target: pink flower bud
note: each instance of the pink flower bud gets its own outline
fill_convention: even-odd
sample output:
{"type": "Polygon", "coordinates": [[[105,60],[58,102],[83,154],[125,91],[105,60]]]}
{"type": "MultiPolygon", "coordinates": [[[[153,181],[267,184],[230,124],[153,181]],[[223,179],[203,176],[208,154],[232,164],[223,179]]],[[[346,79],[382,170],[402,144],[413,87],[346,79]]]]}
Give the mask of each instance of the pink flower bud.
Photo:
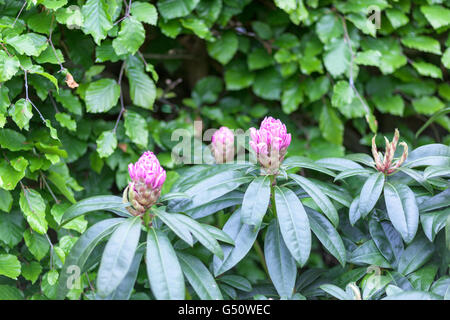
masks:
{"type": "Polygon", "coordinates": [[[131,163],[128,165],[128,169],[131,180],[132,180],[125,192],[127,192],[129,201],[133,206],[137,214],[141,215],[157,201],[161,192],[162,186],[166,178],[166,171],[161,167],[159,161],[153,153],[154,152],[146,151],[135,164],[131,163]]]}
{"type": "Polygon", "coordinates": [[[228,128],[223,126],[213,134],[211,147],[216,163],[220,163],[231,162],[234,158],[235,149],[234,146],[234,135],[232,131],[228,128]]]}
{"type": "Polygon", "coordinates": [[[255,152],[257,156],[259,163],[266,169],[269,174],[276,174],[286,154],[288,146],[290,145],[291,139],[291,134],[288,134],[286,127],[279,119],[275,119],[271,117],[266,117],[262,122],[259,129],[251,128],[250,131],[250,139],[251,137],[250,146],[255,152]]]}

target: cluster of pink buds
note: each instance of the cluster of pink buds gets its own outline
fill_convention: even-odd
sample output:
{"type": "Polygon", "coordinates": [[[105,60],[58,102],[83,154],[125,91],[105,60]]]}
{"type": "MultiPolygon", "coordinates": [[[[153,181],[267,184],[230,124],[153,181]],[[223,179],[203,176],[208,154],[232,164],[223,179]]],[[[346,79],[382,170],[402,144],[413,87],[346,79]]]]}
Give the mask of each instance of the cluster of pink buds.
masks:
{"type": "Polygon", "coordinates": [[[222,127],[214,133],[212,137],[212,142],[211,147],[216,163],[219,164],[233,161],[235,152],[234,141],[234,134],[228,127],[222,127]]]}
{"type": "Polygon", "coordinates": [[[275,119],[271,117],[266,117],[262,122],[259,129],[251,128],[250,133],[251,138],[250,145],[255,152],[259,163],[265,168],[267,174],[277,174],[280,166],[286,154],[288,146],[290,145],[292,135],[287,133],[286,127],[279,119],[275,119]]]}
{"type": "Polygon", "coordinates": [[[134,215],[143,215],[150,207],[156,203],[160,195],[162,186],[166,178],[166,173],[153,153],[154,152],[146,151],[139,159],[136,163],[130,163],[128,168],[131,181],[124,192],[124,200],[131,203],[132,207],[128,210],[134,215]]]}
{"type": "Polygon", "coordinates": [[[408,155],[408,147],[405,142],[401,142],[400,145],[403,146],[403,151],[402,155],[399,160],[393,163],[394,155],[398,144],[399,138],[399,131],[395,128],[395,135],[391,143],[385,136],[386,148],[384,156],[378,152],[375,141],[376,135],[372,138],[372,153],[375,163],[377,170],[386,174],[391,174],[402,165],[405,161],[408,155]]]}

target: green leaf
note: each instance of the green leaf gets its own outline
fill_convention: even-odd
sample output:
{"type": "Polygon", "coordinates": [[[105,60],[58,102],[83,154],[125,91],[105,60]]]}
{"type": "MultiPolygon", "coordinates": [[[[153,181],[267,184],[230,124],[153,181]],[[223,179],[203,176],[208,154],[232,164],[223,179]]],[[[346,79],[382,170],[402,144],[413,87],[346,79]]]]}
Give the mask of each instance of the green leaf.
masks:
{"type": "Polygon", "coordinates": [[[320,188],[310,181],[302,176],[295,174],[289,174],[289,177],[295,181],[313,200],[316,204],[323,212],[333,224],[336,227],[339,223],[339,217],[337,212],[334,206],[327,196],[322,192],[320,188]]]}
{"type": "Polygon", "coordinates": [[[105,158],[109,156],[113,153],[117,146],[117,139],[115,133],[112,131],[104,131],[99,137],[96,142],[97,144],[97,151],[99,155],[101,158],[105,158]]]}
{"type": "Polygon", "coordinates": [[[13,279],[17,279],[21,272],[21,265],[17,257],[13,255],[9,254],[0,254],[0,274],[13,279]]]}
{"type": "Polygon", "coordinates": [[[156,213],[156,216],[162,220],[164,224],[165,224],[181,239],[191,246],[193,246],[194,242],[189,228],[176,217],[182,214],[172,213],[167,213],[161,210],[157,209],[153,209],[152,212],[156,213]]]}
{"type": "Polygon", "coordinates": [[[362,65],[375,66],[379,66],[381,57],[382,55],[379,51],[375,50],[366,50],[368,51],[358,52],[355,58],[355,63],[362,65]]]}
{"type": "Polygon", "coordinates": [[[415,290],[411,290],[407,291],[402,291],[402,292],[387,296],[381,300],[404,300],[402,301],[409,300],[440,300],[439,296],[435,294],[423,291],[415,290]]]}
{"type": "Polygon", "coordinates": [[[370,175],[368,179],[365,182],[361,190],[360,194],[360,198],[358,208],[359,211],[363,217],[370,213],[375,206],[379,199],[381,195],[385,181],[385,177],[383,173],[379,172],[370,175]]]}
{"type": "Polygon", "coordinates": [[[144,71],[139,68],[135,67],[126,67],[126,73],[129,80],[130,86],[130,95],[132,100],[134,104],[145,109],[153,110],[154,102],[156,98],[156,88],[154,82],[150,78],[144,71]]]}
{"type": "Polygon", "coordinates": [[[404,111],[405,105],[403,100],[400,95],[384,95],[380,96],[375,96],[373,97],[373,101],[376,106],[377,109],[383,113],[389,113],[395,115],[402,116],[404,111]]]}
{"type": "Polygon", "coordinates": [[[237,209],[231,216],[225,224],[223,230],[230,238],[234,240],[234,246],[226,244],[222,245],[222,249],[225,257],[221,260],[215,255],[213,259],[213,263],[214,275],[217,276],[229,270],[245,257],[252,247],[260,228],[255,229],[255,228],[241,222],[241,210],[237,209]]]}
{"type": "Polygon", "coordinates": [[[147,272],[153,294],[158,300],[181,300],[185,298],[185,288],[183,275],[181,267],[175,252],[168,238],[162,231],[152,228],[149,229],[147,236],[147,251],[146,258],[147,272]]]}
{"type": "Polygon", "coordinates": [[[389,222],[385,221],[378,222],[373,216],[369,221],[369,228],[370,234],[375,244],[381,253],[388,261],[393,266],[397,265],[398,261],[401,256],[403,252],[404,248],[403,242],[401,236],[389,222]]]}
{"type": "Polygon", "coordinates": [[[396,29],[407,24],[409,20],[408,16],[403,13],[400,9],[394,8],[388,8],[385,12],[393,28],[396,29]]]}
{"type": "Polygon", "coordinates": [[[442,64],[448,69],[450,69],[450,48],[447,48],[444,53],[442,57],[442,64]]]}
{"type": "Polygon", "coordinates": [[[419,212],[414,194],[408,186],[401,184],[395,185],[387,182],[384,188],[384,196],[388,215],[394,227],[399,232],[406,243],[410,243],[413,239],[417,231],[419,220],[419,212]]]}
{"type": "Polygon", "coordinates": [[[107,299],[111,298],[113,300],[129,300],[133,290],[135,284],[143,254],[143,250],[140,250],[142,246],[141,244],[138,248],[134,257],[131,265],[127,273],[124,278],[118,286],[114,291],[107,299]]]}
{"type": "Polygon", "coordinates": [[[253,90],[256,95],[264,99],[269,100],[279,100],[281,95],[282,87],[282,79],[278,71],[274,68],[267,68],[257,72],[256,75],[255,80],[253,84],[253,90]]]}
{"type": "Polygon", "coordinates": [[[192,97],[199,106],[203,104],[210,104],[216,102],[219,96],[223,89],[223,83],[221,79],[215,76],[208,76],[203,78],[197,82],[192,93],[192,97]]]}
{"type": "Polygon", "coordinates": [[[157,5],[160,13],[166,20],[183,17],[188,15],[196,7],[200,0],[161,0],[163,1],[158,1],[157,5]]]}
{"type": "Polygon", "coordinates": [[[29,250],[33,255],[36,259],[38,261],[42,260],[47,254],[49,252],[50,246],[50,245],[46,237],[42,235],[35,233],[31,232],[28,228],[24,233],[23,236],[26,244],[29,250]]]}
{"type": "Polygon", "coordinates": [[[254,82],[255,75],[247,69],[247,64],[241,61],[237,61],[236,63],[232,63],[226,68],[225,73],[225,81],[227,90],[233,91],[234,90],[240,90],[247,87],[251,86],[254,82]]]}
{"type": "Polygon", "coordinates": [[[54,96],[56,101],[62,104],[62,106],[70,112],[76,115],[82,115],[82,106],[78,97],[73,95],[70,90],[60,90],[59,93],[53,92],[53,96],[54,96]]]}
{"type": "Polygon", "coordinates": [[[427,213],[420,213],[420,219],[422,226],[422,228],[425,234],[430,241],[434,241],[435,238],[438,232],[446,226],[448,217],[450,216],[450,208],[446,209],[427,213]]]}
{"type": "Polygon", "coordinates": [[[429,291],[431,285],[435,278],[438,269],[436,265],[435,265],[430,264],[426,266],[409,275],[408,277],[413,287],[419,290],[429,291]]]}
{"type": "Polygon", "coordinates": [[[205,21],[199,19],[193,18],[185,18],[180,20],[183,27],[189,30],[193,30],[191,31],[200,38],[209,41],[214,41],[215,39],[212,34],[205,21]]]}
{"type": "Polygon", "coordinates": [[[320,285],[320,289],[321,289],[332,296],[340,300],[352,300],[351,296],[348,293],[337,286],[332,284],[322,284],[324,285],[320,285]]]}
{"type": "Polygon", "coordinates": [[[357,265],[373,265],[378,266],[384,268],[390,268],[389,264],[386,260],[381,254],[377,248],[373,240],[368,240],[353,250],[348,258],[348,262],[353,263],[357,265]]]}
{"type": "Polygon", "coordinates": [[[142,221],[140,217],[128,218],[120,224],[118,226],[109,239],[104,250],[97,276],[97,293],[101,296],[105,297],[114,291],[126,275],[132,263],[138,245],[142,221]]]}
{"type": "Polygon", "coordinates": [[[346,252],[344,244],[339,234],[333,225],[322,215],[316,211],[306,207],[305,209],[307,214],[311,229],[316,236],[322,244],[341,264],[344,268],[346,261],[346,252]]]}
{"type": "Polygon", "coordinates": [[[59,299],[64,299],[70,289],[76,285],[77,275],[80,276],[82,272],[86,271],[85,269],[86,263],[93,251],[101,241],[111,234],[117,226],[125,220],[121,218],[115,218],[103,220],[89,228],[78,240],[73,246],[66,258],[58,280],[57,297],[59,299]]]}
{"type": "Polygon", "coordinates": [[[7,190],[14,190],[17,184],[25,175],[25,168],[21,171],[16,170],[9,164],[4,159],[0,159],[0,188],[7,190]]]}
{"type": "Polygon", "coordinates": [[[336,83],[333,89],[332,104],[333,107],[338,107],[349,104],[351,103],[354,97],[354,94],[353,89],[350,85],[349,82],[341,80],[336,83]]]}
{"type": "Polygon", "coordinates": [[[416,36],[410,36],[402,37],[401,40],[402,44],[409,48],[411,48],[419,50],[424,52],[428,52],[440,55],[442,53],[439,41],[433,38],[426,36],[420,36],[414,35],[416,36]]]}
{"type": "Polygon", "coordinates": [[[437,5],[434,5],[430,6],[421,6],[420,9],[421,11],[425,16],[428,21],[433,27],[435,29],[437,29],[441,27],[446,26],[450,23],[450,9],[448,9],[442,6],[437,5]]]}
{"type": "Polygon", "coordinates": [[[250,282],[245,278],[241,276],[235,275],[224,275],[219,278],[220,282],[224,283],[232,287],[242,291],[248,292],[252,291],[252,286],[250,282]]]}
{"type": "Polygon", "coordinates": [[[123,203],[122,197],[114,196],[110,196],[95,196],[88,198],[82,200],[68,208],[59,222],[61,226],[78,217],[87,213],[95,211],[107,211],[114,212],[117,210],[122,209],[130,205],[127,203],[123,203]]]}
{"type": "Polygon", "coordinates": [[[319,126],[322,133],[325,139],[330,142],[339,145],[343,144],[343,137],[344,127],[342,122],[337,114],[333,108],[324,105],[321,112],[319,122],[319,126]]]}
{"type": "Polygon", "coordinates": [[[42,267],[41,266],[38,262],[34,261],[22,265],[22,275],[25,279],[31,281],[33,285],[39,277],[42,271],[42,267]]]}
{"type": "Polygon", "coordinates": [[[247,176],[243,176],[241,172],[236,171],[223,171],[209,177],[203,176],[203,179],[186,190],[183,190],[192,200],[186,205],[181,204],[173,207],[170,211],[175,212],[182,210],[189,210],[210,202],[234,190],[243,184],[252,180],[252,177],[247,176]]]}
{"type": "Polygon", "coordinates": [[[284,241],[287,247],[296,261],[303,266],[308,260],[311,248],[311,233],[308,218],[302,204],[294,192],[286,188],[275,187],[275,201],[277,216],[284,241]]]}
{"type": "Polygon", "coordinates": [[[259,226],[261,223],[263,218],[266,213],[269,204],[270,198],[270,181],[269,176],[260,176],[251,182],[246,191],[244,197],[242,204],[241,212],[241,216],[242,222],[250,225],[259,226]]]}
{"type": "Polygon", "coordinates": [[[59,122],[61,126],[66,128],[70,131],[76,131],[76,121],[72,119],[70,115],[68,114],[59,112],[55,114],[55,119],[59,122]]]}
{"type": "Polygon", "coordinates": [[[199,259],[191,255],[184,253],[178,252],[177,255],[182,269],[184,274],[191,285],[201,300],[222,300],[223,298],[218,286],[213,277],[209,271],[199,259]]]}
{"type": "Polygon", "coordinates": [[[405,276],[415,271],[425,264],[431,257],[434,251],[434,245],[428,239],[421,235],[414,239],[414,240],[404,251],[399,261],[398,267],[398,271],[405,276]]]}
{"type": "Polygon", "coordinates": [[[201,224],[201,226],[205,229],[217,240],[224,242],[228,244],[234,245],[234,241],[224,232],[220,229],[210,225],[206,224],[201,224]]]}
{"type": "Polygon", "coordinates": [[[433,64],[422,61],[418,61],[420,62],[414,62],[412,63],[414,67],[418,72],[420,75],[427,76],[434,78],[437,78],[442,79],[442,73],[441,69],[433,64]]]}
{"type": "Polygon", "coordinates": [[[298,156],[291,156],[284,160],[282,165],[285,166],[287,170],[294,168],[304,168],[309,169],[323,173],[334,177],[335,173],[309,159],[309,158],[298,156]]]}
{"type": "Polygon", "coordinates": [[[145,31],[143,26],[141,22],[131,16],[121,22],[121,28],[119,32],[117,37],[112,41],[112,45],[117,55],[122,55],[130,53],[134,55],[138,50],[144,42],[145,38],[145,31]]]}
{"type": "Polygon", "coordinates": [[[0,82],[4,82],[9,80],[16,74],[19,69],[20,65],[20,63],[17,57],[13,56],[10,57],[5,51],[0,51],[0,82]]]}
{"type": "Polygon", "coordinates": [[[264,245],[264,249],[265,259],[270,277],[278,293],[281,298],[288,298],[292,296],[294,290],[297,272],[297,268],[296,263],[285,243],[281,235],[280,229],[276,219],[273,219],[268,228],[265,236],[264,245]]]}
{"type": "Polygon", "coordinates": [[[17,35],[10,37],[6,38],[6,43],[12,46],[16,49],[18,53],[22,55],[24,54],[28,56],[38,56],[46,49],[48,45],[47,38],[41,35],[34,33],[26,33],[28,34],[17,35]]]}
{"type": "Polygon", "coordinates": [[[26,140],[25,136],[24,136],[18,132],[11,129],[2,129],[0,132],[0,146],[11,151],[13,151],[28,150],[32,148],[32,145],[28,142],[26,140]]]}
{"type": "Polygon", "coordinates": [[[101,79],[91,83],[88,86],[85,95],[86,107],[88,112],[95,113],[101,113],[109,111],[113,107],[117,104],[120,94],[120,87],[114,79],[101,79]]]}
{"type": "Polygon", "coordinates": [[[23,99],[19,99],[14,105],[12,109],[9,111],[11,115],[13,120],[21,130],[22,129],[28,130],[29,128],[29,122],[30,120],[33,116],[32,110],[32,106],[27,100],[23,99]]]}
{"type": "Polygon", "coordinates": [[[4,211],[5,212],[10,212],[13,200],[13,199],[10,192],[6,190],[2,189],[0,189],[0,210],[4,211]]]}
{"type": "Polygon", "coordinates": [[[107,37],[107,33],[113,26],[110,16],[108,12],[108,3],[104,0],[88,0],[81,9],[81,11],[84,21],[82,30],[85,34],[89,34],[93,37],[96,44],[100,45],[101,40],[105,39],[107,37]]]}
{"type": "Polygon", "coordinates": [[[320,19],[316,24],[316,28],[315,28],[317,35],[322,42],[326,44],[331,40],[335,38],[339,38],[343,33],[343,28],[342,23],[339,18],[339,17],[331,13],[323,15],[320,19]]]}
{"type": "Polygon", "coordinates": [[[323,59],[325,66],[334,78],[346,72],[349,68],[350,60],[351,53],[348,46],[342,37],[341,39],[335,39],[328,44],[325,48],[326,52],[324,54],[323,59]]]}
{"type": "Polygon", "coordinates": [[[430,166],[426,168],[423,173],[423,178],[427,180],[428,179],[434,178],[436,177],[449,176],[450,174],[450,167],[446,166],[430,166]]]}
{"type": "Polygon", "coordinates": [[[0,300],[22,300],[24,299],[24,295],[22,291],[21,291],[17,288],[13,286],[7,285],[0,285],[0,300]]]}
{"type": "Polygon", "coordinates": [[[46,205],[40,193],[33,189],[25,189],[20,193],[20,197],[19,201],[20,207],[32,229],[40,234],[46,234],[48,226],[45,216],[46,205]]]}
{"type": "Polygon", "coordinates": [[[202,225],[193,219],[185,215],[179,214],[171,214],[173,218],[177,220],[179,225],[183,226],[188,229],[197,240],[210,251],[221,259],[223,258],[223,253],[222,249],[217,241],[207,230],[202,227],[202,225]]]}
{"type": "Polygon", "coordinates": [[[297,110],[300,105],[304,100],[304,86],[300,85],[300,84],[295,78],[293,81],[289,81],[286,85],[286,82],[284,86],[282,95],[281,100],[283,112],[289,114],[297,110]]]}
{"type": "Polygon", "coordinates": [[[428,97],[430,96],[424,96],[424,97],[417,99],[412,100],[412,104],[414,108],[417,112],[422,114],[431,115],[436,112],[445,107],[445,104],[438,98],[434,96],[428,97]]]}
{"type": "Polygon", "coordinates": [[[139,113],[127,110],[124,115],[125,120],[124,123],[125,131],[126,135],[130,138],[132,142],[139,146],[141,148],[146,148],[148,144],[148,132],[147,123],[145,119],[139,113]]]}
{"type": "Polygon", "coordinates": [[[130,12],[133,17],[142,22],[144,22],[151,25],[157,25],[158,13],[154,4],[136,1],[132,3],[130,12]]]}
{"type": "Polygon", "coordinates": [[[272,57],[266,50],[261,48],[254,49],[247,57],[249,71],[250,69],[252,71],[262,69],[270,66],[274,64],[273,58],[272,57]]]}

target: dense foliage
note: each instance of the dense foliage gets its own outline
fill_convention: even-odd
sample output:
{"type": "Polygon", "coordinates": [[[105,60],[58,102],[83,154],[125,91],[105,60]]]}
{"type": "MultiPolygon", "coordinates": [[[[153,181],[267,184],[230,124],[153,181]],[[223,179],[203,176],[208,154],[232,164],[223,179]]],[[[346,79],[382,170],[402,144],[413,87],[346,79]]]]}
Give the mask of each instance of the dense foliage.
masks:
{"type": "Polygon", "coordinates": [[[450,64],[450,0],[355,0],[343,1],[295,0],[157,0],[0,0],[0,299],[42,299],[257,298],[273,297],[305,299],[449,298],[450,200],[449,188],[450,164],[449,74],[450,64]],[[241,145],[246,161],[232,163],[233,157],[218,161],[204,130],[223,126],[246,131],[267,115],[282,119],[290,135],[286,157],[268,171],[259,148],[254,148],[244,139],[241,145]],[[153,150],[166,174],[159,201],[141,216],[129,210],[133,199],[123,192],[130,182],[128,167],[147,150],[153,150]],[[176,131],[193,140],[191,156],[173,157],[180,137],[176,131]],[[77,265],[82,279],[69,289],[66,281],[78,271],[70,268],[77,265]],[[382,146],[384,132],[388,138],[383,158],[370,146],[382,146]]]}

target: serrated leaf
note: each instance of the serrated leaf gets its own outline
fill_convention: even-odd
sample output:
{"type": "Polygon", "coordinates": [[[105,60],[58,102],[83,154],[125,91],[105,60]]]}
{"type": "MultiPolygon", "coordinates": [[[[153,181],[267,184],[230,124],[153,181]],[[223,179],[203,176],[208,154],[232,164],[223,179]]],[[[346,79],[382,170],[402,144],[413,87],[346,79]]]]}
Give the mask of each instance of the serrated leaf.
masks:
{"type": "Polygon", "coordinates": [[[145,38],[145,31],[143,26],[141,22],[131,16],[121,22],[121,28],[119,32],[117,37],[112,41],[112,45],[117,55],[131,54],[135,54],[144,42],[145,38]]]}
{"type": "Polygon", "coordinates": [[[126,69],[126,73],[129,80],[130,86],[130,95],[132,100],[134,104],[148,110],[153,110],[154,102],[156,98],[156,88],[154,83],[146,73],[140,69],[136,67],[130,67],[126,69]]]}
{"type": "Polygon", "coordinates": [[[112,131],[104,131],[99,137],[96,142],[97,144],[97,151],[100,157],[103,158],[110,156],[113,153],[117,146],[117,139],[115,133],[112,131]]]}
{"type": "Polygon", "coordinates": [[[0,254],[0,274],[13,279],[17,279],[21,272],[21,265],[18,259],[15,255],[7,254],[0,254]]]}
{"type": "Polygon", "coordinates": [[[42,197],[39,192],[33,189],[25,189],[20,193],[20,197],[19,201],[20,207],[32,229],[40,234],[46,234],[48,226],[45,216],[46,205],[42,197]]]}
{"type": "Polygon", "coordinates": [[[101,79],[96,81],[89,84],[86,91],[85,95],[86,107],[88,112],[97,113],[101,113],[109,111],[113,107],[117,104],[120,94],[120,87],[115,80],[111,79],[101,79]]]}
{"type": "Polygon", "coordinates": [[[84,21],[82,31],[87,34],[91,34],[95,41],[97,45],[100,45],[101,40],[105,39],[107,37],[107,33],[113,26],[110,16],[108,12],[108,3],[104,0],[89,0],[82,6],[81,11],[84,21]]]}
{"type": "Polygon", "coordinates": [[[151,25],[156,25],[158,17],[158,13],[155,6],[153,5],[154,4],[137,1],[136,1],[132,3],[130,12],[133,17],[142,22],[144,22],[151,25]]]}

